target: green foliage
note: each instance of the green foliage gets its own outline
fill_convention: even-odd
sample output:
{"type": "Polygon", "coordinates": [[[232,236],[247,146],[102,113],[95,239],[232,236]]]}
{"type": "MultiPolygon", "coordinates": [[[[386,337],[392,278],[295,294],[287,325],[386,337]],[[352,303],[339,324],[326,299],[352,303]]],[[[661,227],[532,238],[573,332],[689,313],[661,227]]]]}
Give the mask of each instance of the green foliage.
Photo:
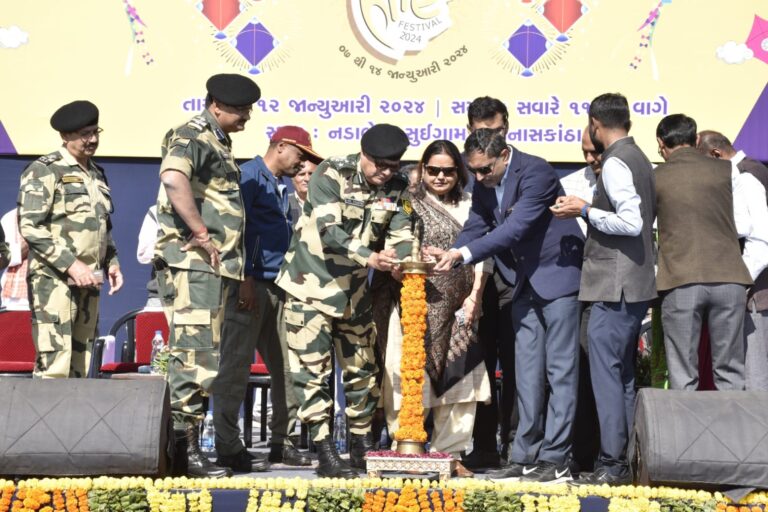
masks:
{"type": "Polygon", "coordinates": [[[310,489],[307,500],[308,506],[308,510],[315,512],[362,512],[362,507],[364,503],[364,495],[363,490],[359,489],[352,490],[344,489],[310,489]]]}
{"type": "Polygon", "coordinates": [[[659,499],[657,500],[661,507],[661,512],[714,512],[716,509],[716,501],[713,499],[702,503],[677,499],[659,499]]]}
{"type": "Polygon", "coordinates": [[[146,490],[142,489],[112,490],[100,489],[93,488],[88,493],[89,510],[92,512],[118,512],[145,511],[149,509],[146,490]]]}
{"type": "Polygon", "coordinates": [[[476,490],[467,492],[464,499],[463,507],[466,512],[522,512],[523,506],[519,495],[509,492],[490,490],[476,490]]]}

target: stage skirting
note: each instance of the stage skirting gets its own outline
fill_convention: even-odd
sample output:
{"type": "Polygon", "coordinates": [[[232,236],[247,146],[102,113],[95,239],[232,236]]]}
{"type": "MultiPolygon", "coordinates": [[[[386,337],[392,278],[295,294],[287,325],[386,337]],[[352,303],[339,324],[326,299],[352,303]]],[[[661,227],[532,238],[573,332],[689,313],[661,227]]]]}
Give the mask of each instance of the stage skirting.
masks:
{"type": "Polygon", "coordinates": [[[618,511],[701,512],[709,511],[746,512],[764,512],[768,497],[764,492],[748,494],[741,504],[730,503],[723,494],[670,488],[589,486],[583,487],[518,483],[495,483],[483,480],[459,479],[442,482],[423,480],[364,478],[354,480],[262,478],[194,479],[180,478],[153,479],[137,477],[55,478],[0,481],[0,512],[42,511],[88,512],[92,511],[215,512],[302,512],[307,511],[330,512],[535,512],[618,511]]]}

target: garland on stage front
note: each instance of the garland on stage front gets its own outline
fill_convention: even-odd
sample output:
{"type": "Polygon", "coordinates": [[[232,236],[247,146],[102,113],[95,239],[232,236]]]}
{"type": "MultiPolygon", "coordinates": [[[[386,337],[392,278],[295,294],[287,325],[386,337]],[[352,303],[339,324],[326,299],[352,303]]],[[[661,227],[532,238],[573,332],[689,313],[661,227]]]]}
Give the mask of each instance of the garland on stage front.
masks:
{"type": "Polygon", "coordinates": [[[426,355],[424,347],[424,338],[426,331],[426,317],[427,309],[425,287],[425,274],[405,274],[401,294],[401,305],[402,317],[401,322],[403,334],[402,351],[400,367],[402,403],[398,416],[399,427],[393,437],[398,441],[415,441],[421,443],[427,442],[427,434],[424,429],[423,400],[424,371],[426,363],[426,355]]]}

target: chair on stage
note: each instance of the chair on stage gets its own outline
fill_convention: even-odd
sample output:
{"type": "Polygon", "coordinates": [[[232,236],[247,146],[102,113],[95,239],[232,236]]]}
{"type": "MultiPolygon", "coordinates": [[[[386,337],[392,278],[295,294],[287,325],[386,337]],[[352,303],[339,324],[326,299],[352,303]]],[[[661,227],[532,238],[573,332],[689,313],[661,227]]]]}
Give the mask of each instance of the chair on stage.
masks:
{"type": "Polygon", "coordinates": [[[16,311],[0,310],[0,378],[9,377],[32,377],[36,355],[32,336],[30,311],[16,311]]]}
{"type": "MultiPolygon", "coordinates": [[[[151,364],[152,340],[156,330],[162,331],[164,339],[168,340],[169,328],[164,313],[160,311],[146,311],[142,309],[137,309],[127,313],[117,320],[110,330],[108,335],[116,337],[116,355],[119,360],[102,364],[92,372],[94,377],[108,378],[115,374],[137,372],[139,367],[151,364]]],[[[95,344],[92,357],[94,361],[101,362],[104,348],[104,340],[100,338],[95,344]]]]}

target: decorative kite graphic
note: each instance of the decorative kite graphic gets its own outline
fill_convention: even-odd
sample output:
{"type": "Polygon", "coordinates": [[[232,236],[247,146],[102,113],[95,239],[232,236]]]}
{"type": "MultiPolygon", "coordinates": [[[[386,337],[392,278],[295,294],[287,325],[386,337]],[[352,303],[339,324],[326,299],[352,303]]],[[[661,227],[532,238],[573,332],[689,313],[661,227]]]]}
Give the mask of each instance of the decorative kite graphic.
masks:
{"type": "Polygon", "coordinates": [[[230,65],[254,75],[275,68],[286,59],[288,52],[264,22],[254,16],[250,17],[243,25],[241,20],[254,4],[253,0],[202,0],[195,6],[215,29],[213,36],[217,48],[226,62],[230,65]]]}
{"type": "MultiPolygon", "coordinates": [[[[494,53],[493,59],[505,69],[525,77],[530,77],[554,67],[564,54],[571,39],[573,26],[588,12],[588,8],[580,0],[545,0],[536,4],[530,4],[534,15],[538,17],[536,22],[529,18],[513,32],[503,43],[501,49],[494,53]]],[[[523,1],[524,5],[531,3],[523,1]]]]}
{"type": "Polygon", "coordinates": [[[653,48],[654,34],[662,13],[662,8],[666,5],[670,4],[672,0],[660,0],[657,5],[653,8],[637,30],[640,34],[640,40],[638,44],[638,49],[629,65],[634,70],[638,70],[643,60],[641,54],[647,51],[649,54],[653,78],[658,80],[659,76],[655,54],[653,48]]]}
{"type": "Polygon", "coordinates": [[[143,61],[146,65],[150,65],[154,63],[154,59],[148,49],[146,48],[144,31],[146,25],[133,5],[127,0],[123,0],[123,2],[128,19],[131,31],[131,35],[133,44],[130,46],[125,67],[125,72],[126,76],[131,75],[134,53],[134,48],[138,47],[143,61]]]}
{"type": "Polygon", "coordinates": [[[748,48],[752,50],[754,57],[768,64],[768,20],[764,19],[756,15],[755,16],[752,28],[747,38],[746,45],[748,48]]]}

